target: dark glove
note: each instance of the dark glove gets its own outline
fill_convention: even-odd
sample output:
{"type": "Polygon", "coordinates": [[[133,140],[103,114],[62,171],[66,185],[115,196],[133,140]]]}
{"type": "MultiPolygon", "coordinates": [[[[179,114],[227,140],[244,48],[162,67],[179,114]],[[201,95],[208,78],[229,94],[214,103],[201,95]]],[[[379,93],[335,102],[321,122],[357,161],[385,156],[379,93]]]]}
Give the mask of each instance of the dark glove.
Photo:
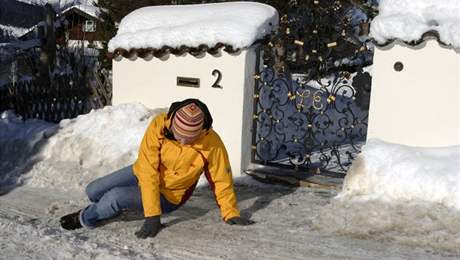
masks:
{"type": "Polygon", "coordinates": [[[161,228],[160,216],[152,216],[154,217],[149,217],[145,218],[145,221],[140,230],[135,233],[136,237],[141,239],[145,239],[148,237],[155,237],[160,230],[161,228]]]}
{"type": "Polygon", "coordinates": [[[251,225],[255,223],[255,222],[249,219],[247,219],[239,217],[234,217],[227,220],[226,223],[232,225],[243,225],[241,226],[251,225]]]}

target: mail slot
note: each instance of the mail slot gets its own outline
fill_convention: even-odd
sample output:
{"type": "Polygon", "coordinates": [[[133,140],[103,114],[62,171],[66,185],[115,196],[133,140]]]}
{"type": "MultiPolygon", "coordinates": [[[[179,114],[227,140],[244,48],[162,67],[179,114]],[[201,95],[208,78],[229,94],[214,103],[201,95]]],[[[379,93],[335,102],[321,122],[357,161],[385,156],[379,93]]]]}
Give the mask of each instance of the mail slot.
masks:
{"type": "Polygon", "coordinates": [[[200,80],[199,78],[181,77],[177,77],[177,86],[189,87],[193,87],[198,88],[200,87],[200,80]]]}

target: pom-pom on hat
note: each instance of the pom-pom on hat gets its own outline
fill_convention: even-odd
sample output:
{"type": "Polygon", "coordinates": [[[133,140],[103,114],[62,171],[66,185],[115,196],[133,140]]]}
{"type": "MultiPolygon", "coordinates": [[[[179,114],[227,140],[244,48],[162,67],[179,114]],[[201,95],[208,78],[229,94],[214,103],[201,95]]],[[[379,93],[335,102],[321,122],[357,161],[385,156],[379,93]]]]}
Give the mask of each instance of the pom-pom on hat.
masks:
{"type": "Polygon", "coordinates": [[[204,118],[205,116],[202,110],[194,103],[190,103],[178,109],[174,115],[171,125],[171,130],[174,135],[175,139],[183,143],[190,143],[201,134],[203,128],[204,118]]]}

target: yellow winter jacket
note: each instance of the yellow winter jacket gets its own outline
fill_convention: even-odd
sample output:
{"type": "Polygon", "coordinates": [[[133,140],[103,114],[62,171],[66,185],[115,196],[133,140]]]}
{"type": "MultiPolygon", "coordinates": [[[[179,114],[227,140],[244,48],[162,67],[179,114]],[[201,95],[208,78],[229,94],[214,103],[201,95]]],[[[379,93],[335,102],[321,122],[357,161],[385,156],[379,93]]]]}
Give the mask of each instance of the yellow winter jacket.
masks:
{"type": "Polygon", "coordinates": [[[170,140],[164,136],[164,128],[170,126],[170,121],[165,113],[160,113],[150,124],[146,131],[141,144],[137,160],[133,166],[134,173],[138,180],[142,196],[142,201],[145,217],[161,215],[160,193],[170,202],[177,205],[184,203],[191,195],[202,172],[204,171],[213,191],[224,221],[240,215],[237,205],[237,201],[233,186],[232,175],[227,153],[225,147],[217,133],[211,129],[207,130],[195,141],[188,145],[184,145],[174,140],[170,140]]]}

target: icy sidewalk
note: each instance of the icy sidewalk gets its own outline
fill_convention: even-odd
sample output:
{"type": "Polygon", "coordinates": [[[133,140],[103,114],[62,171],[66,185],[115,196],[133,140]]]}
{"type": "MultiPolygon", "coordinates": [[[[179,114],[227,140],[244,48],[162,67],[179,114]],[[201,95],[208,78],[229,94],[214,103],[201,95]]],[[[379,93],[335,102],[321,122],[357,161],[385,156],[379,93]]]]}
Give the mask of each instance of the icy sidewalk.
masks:
{"type": "Polygon", "coordinates": [[[410,247],[392,242],[388,239],[376,240],[369,235],[342,236],[334,232],[328,232],[323,224],[331,225],[330,219],[352,218],[354,212],[330,204],[331,198],[337,195],[335,191],[275,186],[256,187],[238,184],[236,189],[243,215],[250,217],[257,222],[254,226],[244,227],[226,225],[220,218],[213,196],[208,187],[199,188],[184,207],[162,219],[166,226],[155,239],[139,240],[133,234],[143,222],[134,216],[125,216],[100,228],[93,230],[80,230],[72,232],[61,229],[58,224],[59,216],[84,206],[87,202],[82,193],[74,192],[62,192],[26,187],[19,187],[7,194],[0,197],[0,231],[1,259],[155,259],[390,259],[440,259],[452,257],[459,258],[460,254],[450,253],[441,253],[422,247],[410,247]]]}
{"type": "Polygon", "coordinates": [[[80,234],[65,232],[57,225],[57,220],[54,216],[52,211],[56,209],[60,202],[64,208],[68,202],[68,194],[51,192],[48,190],[40,189],[20,188],[0,197],[0,238],[1,252],[0,259],[128,259],[139,259],[154,258],[154,251],[148,252],[135,252],[131,250],[121,250],[107,241],[91,239],[80,234]]]}
{"type": "Polygon", "coordinates": [[[229,226],[222,221],[212,193],[206,185],[201,186],[182,209],[163,219],[167,226],[155,239],[139,240],[134,235],[142,223],[141,216],[126,216],[95,230],[64,231],[59,226],[58,217],[82,208],[88,203],[83,193],[85,187],[90,181],[130,164],[136,159],[139,142],[148,124],[159,111],[150,110],[139,104],[128,104],[101,109],[55,125],[38,120],[23,121],[9,111],[0,115],[0,259],[260,259],[427,259],[460,258],[460,212],[439,200],[420,200],[419,192],[403,201],[399,195],[406,195],[418,187],[432,189],[421,193],[431,198],[444,186],[444,202],[451,201],[449,197],[458,185],[456,159],[450,159],[452,165],[436,159],[433,163],[424,159],[425,152],[418,153],[403,147],[395,152],[391,145],[381,153],[382,145],[363,153],[369,166],[378,166],[379,171],[372,171],[372,167],[358,174],[351,174],[348,187],[354,188],[339,199],[335,198],[336,191],[263,185],[236,177],[236,192],[242,214],[256,221],[256,225],[245,227],[229,226]],[[402,153],[410,156],[382,157],[382,154],[398,156],[402,153]],[[443,166],[436,170],[430,168],[437,165],[443,166]],[[391,175],[390,182],[381,182],[391,175]],[[430,163],[428,168],[420,162],[430,163]],[[408,160],[413,155],[421,157],[408,160]]]}

